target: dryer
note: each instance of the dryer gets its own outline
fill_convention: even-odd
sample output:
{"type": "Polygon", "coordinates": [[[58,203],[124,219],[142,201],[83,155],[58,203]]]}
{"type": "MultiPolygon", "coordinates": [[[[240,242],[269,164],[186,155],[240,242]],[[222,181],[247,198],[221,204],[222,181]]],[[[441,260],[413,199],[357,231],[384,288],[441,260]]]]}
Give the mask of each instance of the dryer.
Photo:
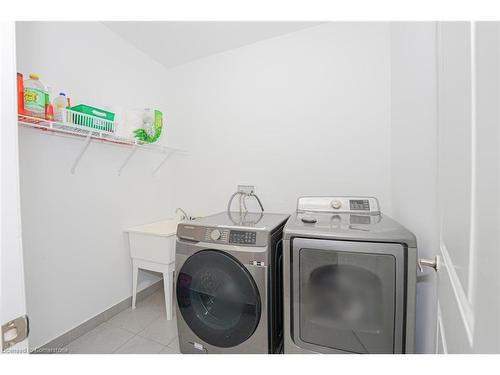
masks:
{"type": "Polygon", "coordinates": [[[178,224],[176,248],[176,268],[177,320],[180,349],[182,353],[276,353],[281,351],[283,338],[282,309],[282,276],[280,272],[282,268],[282,229],[289,215],[261,213],[222,212],[222,213],[178,224]]]}
{"type": "Polygon", "coordinates": [[[298,199],[296,212],[288,219],[283,232],[284,273],[284,353],[413,353],[414,348],[416,279],[417,265],[417,245],[415,236],[400,224],[380,212],[378,200],[372,197],[302,197],[298,199]]]}

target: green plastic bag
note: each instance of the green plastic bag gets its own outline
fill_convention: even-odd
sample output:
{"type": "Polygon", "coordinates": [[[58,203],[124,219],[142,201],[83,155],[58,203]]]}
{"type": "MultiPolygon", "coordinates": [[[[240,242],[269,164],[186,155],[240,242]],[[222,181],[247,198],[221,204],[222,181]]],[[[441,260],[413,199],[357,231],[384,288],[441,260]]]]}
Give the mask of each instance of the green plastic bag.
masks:
{"type": "Polygon", "coordinates": [[[134,130],[134,134],[135,138],[143,142],[149,143],[153,143],[157,141],[161,134],[163,125],[162,112],[155,109],[152,116],[148,116],[148,110],[145,110],[145,114],[143,117],[143,127],[139,129],[134,130]]]}

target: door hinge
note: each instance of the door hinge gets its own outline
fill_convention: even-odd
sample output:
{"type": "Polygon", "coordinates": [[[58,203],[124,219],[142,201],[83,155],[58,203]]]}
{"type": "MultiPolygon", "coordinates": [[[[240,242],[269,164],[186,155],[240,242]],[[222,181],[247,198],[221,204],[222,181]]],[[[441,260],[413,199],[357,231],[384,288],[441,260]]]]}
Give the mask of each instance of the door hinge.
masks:
{"type": "Polygon", "coordinates": [[[3,351],[13,346],[18,343],[24,341],[28,337],[29,333],[29,320],[27,315],[24,315],[8,322],[1,326],[2,343],[2,347],[3,351]]]}

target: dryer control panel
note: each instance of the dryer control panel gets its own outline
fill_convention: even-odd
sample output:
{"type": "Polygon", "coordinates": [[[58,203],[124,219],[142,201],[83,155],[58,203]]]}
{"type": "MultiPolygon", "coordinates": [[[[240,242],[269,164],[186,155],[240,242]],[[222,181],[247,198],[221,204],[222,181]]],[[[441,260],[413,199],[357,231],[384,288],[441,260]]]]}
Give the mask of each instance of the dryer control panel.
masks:
{"type": "Polygon", "coordinates": [[[380,207],[377,198],[357,196],[353,197],[339,197],[332,196],[328,197],[299,197],[297,205],[297,211],[302,212],[306,211],[313,212],[326,212],[371,214],[376,215],[380,214],[380,207]]]}

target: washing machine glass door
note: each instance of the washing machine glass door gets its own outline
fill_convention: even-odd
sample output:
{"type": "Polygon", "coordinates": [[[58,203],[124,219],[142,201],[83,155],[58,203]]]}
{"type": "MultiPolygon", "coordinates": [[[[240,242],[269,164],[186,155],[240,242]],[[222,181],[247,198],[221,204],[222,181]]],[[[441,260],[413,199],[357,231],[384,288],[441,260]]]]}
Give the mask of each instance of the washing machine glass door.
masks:
{"type": "Polygon", "coordinates": [[[183,319],[195,334],[206,343],[219,347],[232,347],[240,344],[247,340],[254,332],[259,322],[261,313],[261,302],[259,292],[254,280],[246,268],[234,257],[226,253],[215,250],[203,250],[189,257],[182,266],[178,276],[176,289],[178,303],[183,319]]]}
{"type": "Polygon", "coordinates": [[[358,353],[392,353],[401,351],[400,345],[401,340],[395,340],[396,328],[399,335],[402,327],[401,312],[403,275],[399,260],[403,256],[400,245],[388,244],[376,244],[320,240],[299,239],[293,241],[293,256],[294,340],[309,349],[330,349],[358,353]]]}

